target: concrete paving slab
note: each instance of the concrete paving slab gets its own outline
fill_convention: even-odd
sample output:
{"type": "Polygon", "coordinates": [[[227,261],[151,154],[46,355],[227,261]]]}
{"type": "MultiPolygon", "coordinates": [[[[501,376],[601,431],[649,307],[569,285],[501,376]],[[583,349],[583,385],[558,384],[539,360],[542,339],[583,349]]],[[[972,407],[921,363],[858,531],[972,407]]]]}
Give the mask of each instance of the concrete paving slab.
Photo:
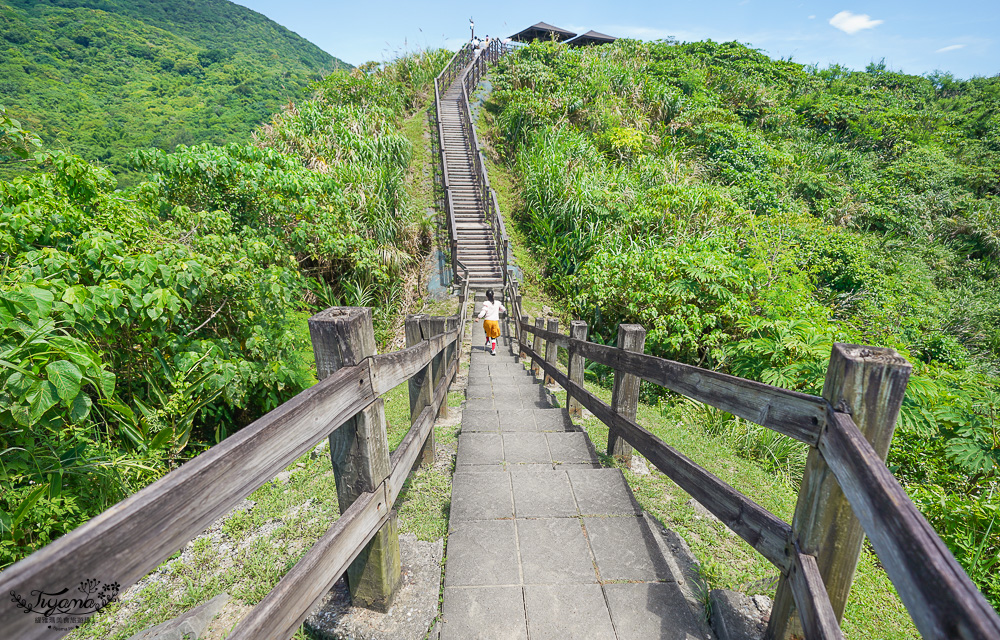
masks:
{"type": "Polygon", "coordinates": [[[620,470],[616,469],[599,469],[587,470],[576,469],[567,471],[581,515],[588,516],[632,516],[641,515],[642,510],[635,500],[631,491],[620,470]]]}
{"type": "Polygon", "coordinates": [[[513,375],[511,378],[516,386],[521,387],[541,387],[540,382],[529,375],[519,373],[513,375]]]}
{"type": "Polygon", "coordinates": [[[527,471],[511,474],[516,518],[546,517],[571,517],[579,515],[567,475],[563,471],[551,471],[533,472],[527,471]]]}
{"type": "Polygon", "coordinates": [[[644,581],[673,580],[673,577],[652,532],[641,517],[585,517],[584,523],[589,541],[596,560],[598,569],[602,580],[629,580],[644,581]]]}
{"type": "Polygon", "coordinates": [[[597,463],[598,459],[589,442],[585,433],[579,432],[570,433],[545,433],[552,457],[553,462],[577,464],[590,464],[597,463]]]}
{"type": "Polygon", "coordinates": [[[548,395],[546,389],[540,384],[534,384],[532,385],[519,385],[515,387],[524,402],[548,401],[548,395]]]}
{"type": "Polygon", "coordinates": [[[456,466],[498,464],[503,461],[503,453],[500,435],[485,433],[463,433],[459,435],[456,466]]]}
{"type": "Polygon", "coordinates": [[[525,585],[524,597],[529,637],[533,640],[612,640],[616,638],[609,612],[599,585],[525,585]]]}
{"type": "Polygon", "coordinates": [[[540,409],[552,408],[553,404],[548,399],[530,400],[522,398],[522,404],[523,408],[540,409]]]}
{"type": "Polygon", "coordinates": [[[475,398],[489,398],[493,397],[493,389],[491,385],[485,384],[480,384],[474,385],[470,384],[466,389],[466,397],[470,399],[475,398]]]}
{"type": "Polygon", "coordinates": [[[509,474],[484,472],[468,471],[468,467],[461,467],[453,477],[450,517],[452,521],[513,518],[513,505],[511,483],[509,474]]]}
{"type": "Polygon", "coordinates": [[[493,397],[498,401],[515,400],[519,401],[523,398],[518,387],[511,384],[505,386],[496,382],[494,378],[493,397]]]}
{"type": "Polygon", "coordinates": [[[591,552],[581,526],[580,520],[576,518],[517,519],[516,524],[521,561],[523,580],[525,584],[572,584],[597,583],[597,577],[591,552]]]}
{"type": "Polygon", "coordinates": [[[504,459],[510,463],[548,464],[552,462],[544,434],[534,433],[502,433],[504,459]]]}
{"type": "Polygon", "coordinates": [[[484,410],[495,411],[496,409],[492,398],[471,398],[466,400],[465,409],[468,410],[484,410]]]}
{"type": "Polygon", "coordinates": [[[526,623],[522,588],[518,586],[501,586],[499,587],[445,587],[442,608],[442,617],[441,640],[527,640],[526,623]]]}
{"type": "Polygon", "coordinates": [[[684,598],[676,583],[627,583],[605,584],[603,588],[619,638],[654,638],[666,640],[705,640],[699,626],[686,605],[684,598]]]}
{"type": "Polygon", "coordinates": [[[445,586],[511,585],[520,583],[519,565],[514,520],[454,521],[449,534],[445,578],[445,586]]]}
{"type": "Polygon", "coordinates": [[[573,425],[567,412],[563,409],[540,409],[536,408],[532,410],[535,422],[539,431],[567,432],[573,430],[573,425]]]}
{"type": "Polygon", "coordinates": [[[502,432],[533,432],[537,431],[533,410],[529,409],[509,409],[498,411],[498,418],[499,430],[502,432]]]}
{"type": "Polygon", "coordinates": [[[461,427],[462,432],[498,432],[499,424],[497,412],[488,410],[479,410],[465,409],[462,414],[461,427]]]}

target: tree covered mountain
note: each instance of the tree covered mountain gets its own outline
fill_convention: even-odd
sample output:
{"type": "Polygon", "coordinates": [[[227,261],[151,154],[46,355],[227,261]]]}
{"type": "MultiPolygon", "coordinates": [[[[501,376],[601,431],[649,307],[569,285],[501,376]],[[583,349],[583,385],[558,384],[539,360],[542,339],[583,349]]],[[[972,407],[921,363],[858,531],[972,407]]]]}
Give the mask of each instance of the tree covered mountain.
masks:
{"type": "Polygon", "coordinates": [[[307,85],[333,70],[350,66],[257,12],[224,0],[5,0],[0,3],[0,104],[51,147],[64,148],[89,160],[98,160],[119,174],[127,169],[130,150],[150,146],[171,150],[179,144],[222,143],[243,140],[283,104],[304,97],[307,85]]]}

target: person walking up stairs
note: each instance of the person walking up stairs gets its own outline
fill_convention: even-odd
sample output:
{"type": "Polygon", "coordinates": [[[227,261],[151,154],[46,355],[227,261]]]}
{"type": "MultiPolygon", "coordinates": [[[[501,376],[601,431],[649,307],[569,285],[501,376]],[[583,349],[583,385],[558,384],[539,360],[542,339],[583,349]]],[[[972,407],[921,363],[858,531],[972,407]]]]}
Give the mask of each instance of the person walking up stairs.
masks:
{"type": "Polygon", "coordinates": [[[483,328],[486,336],[486,346],[490,351],[492,356],[496,356],[497,348],[497,339],[500,335],[499,319],[501,314],[506,312],[506,308],[498,301],[494,301],[494,293],[490,288],[485,294],[487,299],[483,303],[481,311],[476,321],[484,318],[483,328]]]}

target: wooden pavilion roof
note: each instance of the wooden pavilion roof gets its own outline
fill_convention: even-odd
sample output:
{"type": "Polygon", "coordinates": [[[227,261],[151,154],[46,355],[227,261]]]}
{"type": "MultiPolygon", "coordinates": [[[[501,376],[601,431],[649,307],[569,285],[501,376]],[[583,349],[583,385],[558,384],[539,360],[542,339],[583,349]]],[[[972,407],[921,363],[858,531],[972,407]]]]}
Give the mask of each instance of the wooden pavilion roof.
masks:
{"type": "Polygon", "coordinates": [[[574,38],[577,34],[573,32],[554,26],[544,22],[540,22],[511,36],[510,39],[516,42],[530,42],[534,40],[549,40],[562,41],[574,38]]]}

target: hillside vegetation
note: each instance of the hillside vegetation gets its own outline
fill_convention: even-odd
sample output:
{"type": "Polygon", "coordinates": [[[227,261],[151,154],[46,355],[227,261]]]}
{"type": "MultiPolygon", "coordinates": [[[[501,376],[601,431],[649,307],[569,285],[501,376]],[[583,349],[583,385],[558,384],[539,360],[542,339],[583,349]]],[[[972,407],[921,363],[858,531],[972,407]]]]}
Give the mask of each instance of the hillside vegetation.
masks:
{"type": "Polygon", "coordinates": [[[335,72],[313,85],[314,98],[287,107],[254,132],[252,141],[133,152],[138,185],[121,189],[108,169],[60,150],[49,150],[17,120],[0,110],[0,153],[30,169],[0,185],[0,568],[24,557],[275,407],[315,381],[304,321],[315,310],[342,304],[375,307],[376,334],[383,345],[393,334],[392,320],[406,294],[402,279],[427,249],[431,228],[403,189],[412,149],[401,127],[405,116],[425,104],[428,85],[451,54],[440,51],[406,56],[382,68],[335,72]]]}
{"type": "MultiPolygon", "coordinates": [[[[488,104],[492,144],[519,181],[521,207],[513,215],[544,266],[544,282],[575,316],[588,321],[592,340],[613,343],[619,322],[636,322],[647,328],[646,352],[818,395],[833,341],[895,347],[915,365],[888,464],[994,606],[1000,606],[1000,223],[1000,78],[957,80],[943,73],[923,78],[894,72],[877,63],[862,72],[836,67],[820,69],[774,60],[741,44],[618,41],[613,45],[574,50],[554,43],[536,43],[500,60],[488,104]]],[[[804,460],[804,446],[725,414],[713,417],[709,430],[797,485],[804,460]]],[[[668,407],[680,401],[644,388],[646,397],[668,407]]]]}
{"type": "MultiPolygon", "coordinates": [[[[179,144],[240,142],[284,104],[307,97],[308,86],[334,69],[350,67],[307,41],[256,12],[224,0],[55,0],[51,1],[3,0],[0,4],[0,104],[38,135],[49,148],[66,150],[121,174],[129,169],[128,156],[132,148],[155,147],[171,151],[179,144]]],[[[11,175],[13,167],[7,166],[0,175],[11,175]]]]}

